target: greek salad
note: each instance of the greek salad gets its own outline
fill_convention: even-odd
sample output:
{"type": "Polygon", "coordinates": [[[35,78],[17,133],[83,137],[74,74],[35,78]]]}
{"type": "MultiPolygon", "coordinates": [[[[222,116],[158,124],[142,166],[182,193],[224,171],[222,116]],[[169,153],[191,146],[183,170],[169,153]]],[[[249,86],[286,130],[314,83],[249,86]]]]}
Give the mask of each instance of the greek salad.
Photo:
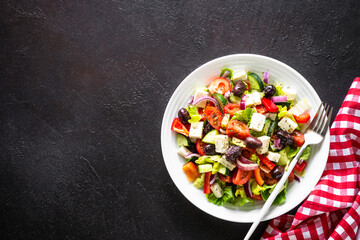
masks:
{"type": "MultiPolygon", "coordinates": [[[[239,206],[257,201],[266,201],[289,164],[304,143],[304,136],[302,131],[310,121],[309,104],[305,99],[297,99],[296,90],[284,86],[271,80],[269,72],[258,74],[254,72],[247,72],[243,69],[235,70],[223,67],[220,76],[211,81],[209,85],[196,90],[188,105],[178,111],[178,116],[173,119],[171,130],[177,133],[176,140],[179,147],[178,152],[184,159],[183,171],[189,181],[197,188],[203,190],[208,201],[217,205],[231,204],[239,206]]],[[[300,181],[299,175],[303,175],[310,152],[310,147],[307,147],[296,164],[295,169],[290,175],[280,194],[275,199],[274,204],[280,204],[285,201],[288,184],[294,180],[300,181]]]]}

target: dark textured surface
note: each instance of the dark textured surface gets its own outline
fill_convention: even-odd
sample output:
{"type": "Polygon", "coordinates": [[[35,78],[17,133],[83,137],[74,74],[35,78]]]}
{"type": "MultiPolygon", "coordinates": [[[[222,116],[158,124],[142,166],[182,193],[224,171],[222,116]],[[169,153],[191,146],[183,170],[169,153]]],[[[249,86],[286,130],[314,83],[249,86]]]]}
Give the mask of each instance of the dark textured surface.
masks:
{"type": "MultiPolygon", "coordinates": [[[[251,224],[237,224],[219,220],[200,211],[184,198],[171,181],[162,159],[160,144],[160,130],[162,115],[170,96],[186,75],[202,64],[214,58],[233,53],[256,53],[276,58],[295,68],[310,82],[322,99],[338,109],[354,77],[359,75],[360,57],[359,42],[360,32],[359,1],[234,1],[230,2],[200,1],[189,3],[174,1],[65,1],[5,0],[0,2],[0,78],[1,158],[0,169],[1,237],[8,239],[242,239],[251,224]]],[[[259,239],[267,223],[259,227],[253,239],[259,239]]]]}

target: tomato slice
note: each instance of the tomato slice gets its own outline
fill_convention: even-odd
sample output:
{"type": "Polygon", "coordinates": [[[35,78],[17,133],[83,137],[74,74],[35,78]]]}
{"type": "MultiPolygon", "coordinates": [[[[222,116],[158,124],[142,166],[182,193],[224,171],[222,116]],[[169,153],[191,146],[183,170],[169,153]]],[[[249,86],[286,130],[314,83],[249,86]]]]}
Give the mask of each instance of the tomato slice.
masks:
{"type": "Polygon", "coordinates": [[[205,155],[205,153],[203,147],[203,146],[207,145],[205,143],[200,140],[202,139],[197,139],[196,143],[196,147],[197,151],[201,156],[205,155]]]}
{"type": "Polygon", "coordinates": [[[303,172],[307,164],[306,160],[305,162],[304,160],[303,162],[299,164],[300,163],[296,163],[295,168],[294,166],[295,170],[297,170],[299,172],[303,172]]]}
{"type": "Polygon", "coordinates": [[[219,131],[221,127],[222,115],[220,110],[215,107],[209,106],[204,109],[204,113],[211,126],[215,128],[215,129],[219,131]]]}
{"type": "Polygon", "coordinates": [[[204,186],[204,193],[206,194],[210,194],[211,192],[210,184],[211,172],[207,172],[205,173],[204,186]]]}
{"type": "Polygon", "coordinates": [[[189,132],[185,125],[181,123],[181,122],[178,118],[174,118],[173,122],[172,123],[171,130],[172,130],[178,133],[185,135],[187,137],[189,136],[189,132]]]}
{"type": "Polygon", "coordinates": [[[297,147],[301,147],[304,143],[305,141],[304,134],[301,132],[297,130],[294,130],[292,134],[294,141],[294,142],[297,147]]]}
{"type": "Polygon", "coordinates": [[[259,155],[259,157],[260,161],[264,164],[271,170],[275,167],[275,164],[270,161],[267,157],[263,155],[259,155]]]}
{"type": "Polygon", "coordinates": [[[219,173],[218,175],[220,180],[224,182],[231,183],[232,181],[231,177],[230,176],[226,176],[222,174],[219,173]]]}
{"type": "Polygon", "coordinates": [[[252,194],[251,198],[255,200],[263,200],[261,195],[258,195],[252,194]]]}
{"type": "Polygon", "coordinates": [[[278,106],[273,102],[269,99],[264,97],[263,97],[261,101],[262,101],[262,103],[265,107],[267,110],[267,111],[275,113],[278,111],[278,106]]]}
{"type": "Polygon", "coordinates": [[[227,79],[223,78],[218,78],[214,80],[210,83],[209,89],[208,87],[210,93],[213,94],[215,93],[222,94],[226,93],[227,91],[231,91],[231,85],[227,79]]]}
{"type": "Polygon", "coordinates": [[[233,184],[237,185],[241,185],[246,183],[251,178],[253,171],[245,171],[238,168],[236,168],[233,174],[232,179],[233,184]]]}
{"type": "Polygon", "coordinates": [[[293,181],[295,177],[294,172],[292,171],[289,176],[288,179],[288,181],[289,183],[293,181]]]}
{"type": "Polygon", "coordinates": [[[226,130],[226,134],[230,137],[236,137],[240,139],[244,139],[249,136],[250,136],[250,131],[247,125],[244,123],[240,121],[234,119],[229,121],[226,130]]]}
{"type": "Polygon", "coordinates": [[[230,104],[225,105],[223,110],[225,114],[226,113],[227,113],[231,115],[231,117],[237,112],[241,110],[240,108],[240,104],[232,103],[228,103],[230,104]]]}
{"type": "Polygon", "coordinates": [[[268,111],[262,103],[261,105],[259,105],[255,106],[257,113],[264,114],[267,112],[268,112],[268,111]]]}
{"type": "Polygon", "coordinates": [[[300,115],[299,116],[293,115],[297,123],[307,123],[310,119],[310,114],[307,112],[305,112],[300,115]]]}

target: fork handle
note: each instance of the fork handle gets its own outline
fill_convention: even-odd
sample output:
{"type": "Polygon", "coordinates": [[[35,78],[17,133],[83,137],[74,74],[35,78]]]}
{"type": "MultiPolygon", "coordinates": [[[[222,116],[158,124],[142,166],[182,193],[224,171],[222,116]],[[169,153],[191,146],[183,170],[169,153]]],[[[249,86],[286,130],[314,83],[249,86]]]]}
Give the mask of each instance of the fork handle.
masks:
{"type": "Polygon", "coordinates": [[[296,156],[293,159],[290,164],[288,168],[284,173],[280,180],[275,187],[273,191],[268,198],[262,208],[258,217],[253,223],[247,234],[244,239],[244,240],[248,240],[256,229],[260,222],[266,214],[277,196],[281,191],[284,184],[288,178],[288,177],[295,166],[299,158],[304,150],[308,144],[304,144],[300,149],[296,156]]]}

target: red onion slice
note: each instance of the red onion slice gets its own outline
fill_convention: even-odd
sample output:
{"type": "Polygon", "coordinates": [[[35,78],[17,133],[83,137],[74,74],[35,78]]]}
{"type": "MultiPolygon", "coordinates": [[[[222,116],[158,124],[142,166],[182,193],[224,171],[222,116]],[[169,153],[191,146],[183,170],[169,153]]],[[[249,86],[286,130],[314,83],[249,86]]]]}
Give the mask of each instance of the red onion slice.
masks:
{"type": "Polygon", "coordinates": [[[188,104],[192,104],[193,100],[194,100],[194,96],[190,96],[188,104]]]}
{"type": "Polygon", "coordinates": [[[287,102],[287,96],[273,96],[275,97],[271,97],[271,99],[274,103],[287,102]]]}
{"type": "Polygon", "coordinates": [[[269,71],[265,71],[267,72],[264,72],[264,83],[268,84],[269,82],[269,71]]]}
{"type": "Polygon", "coordinates": [[[251,198],[252,196],[252,192],[250,186],[250,181],[248,181],[244,184],[244,188],[246,196],[251,198]]]}
{"type": "Polygon", "coordinates": [[[191,159],[189,158],[195,157],[199,158],[201,155],[196,153],[191,153],[189,154],[188,154],[184,157],[187,159],[191,159]]]}
{"type": "Polygon", "coordinates": [[[215,174],[211,180],[210,181],[210,185],[214,183],[217,177],[217,173],[215,173],[215,174]]]}
{"type": "Polygon", "coordinates": [[[225,130],[221,128],[219,129],[221,130],[219,130],[221,134],[226,134],[226,130],[225,130]]]}
{"type": "Polygon", "coordinates": [[[246,102],[247,96],[248,95],[244,94],[241,99],[240,105],[240,109],[243,110],[246,108],[246,102]]]}
{"type": "Polygon", "coordinates": [[[300,182],[300,178],[295,174],[294,175],[294,179],[299,182],[300,182]]]}
{"type": "Polygon", "coordinates": [[[229,96],[230,98],[230,93],[232,92],[228,91],[224,94],[224,96],[228,101],[229,96]]]}
{"type": "Polygon", "coordinates": [[[225,71],[223,75],[219,77],[226,78],[230,73],[230,71],[225,71]]]}
{"type": "Polygon", "coordinates": [[[220,107],[216,99],[213,98],[208,96],[204,96],[202,97],[201,97],[195,101],[193,101],[193,105],[197,105],[202,102],[205,101],[209,101],[215,104],[215,105],[219,110],[220,108],[220,107]]]}
{"type": "Polygon", "coordinates": [[[274,143],[275,148],[279,150],[283,148],[283,144],[281,144],[281,140],[279,138],[275,140],[274,143]]]}
{"type": "Polygon", "coordinates": [[[258,168],[259,167],[258,164],[255,163],[243,157],[240,157],[242,158],[236,160],[236,166],[240,169],[246,171],[254,170],[258,168]]]}

